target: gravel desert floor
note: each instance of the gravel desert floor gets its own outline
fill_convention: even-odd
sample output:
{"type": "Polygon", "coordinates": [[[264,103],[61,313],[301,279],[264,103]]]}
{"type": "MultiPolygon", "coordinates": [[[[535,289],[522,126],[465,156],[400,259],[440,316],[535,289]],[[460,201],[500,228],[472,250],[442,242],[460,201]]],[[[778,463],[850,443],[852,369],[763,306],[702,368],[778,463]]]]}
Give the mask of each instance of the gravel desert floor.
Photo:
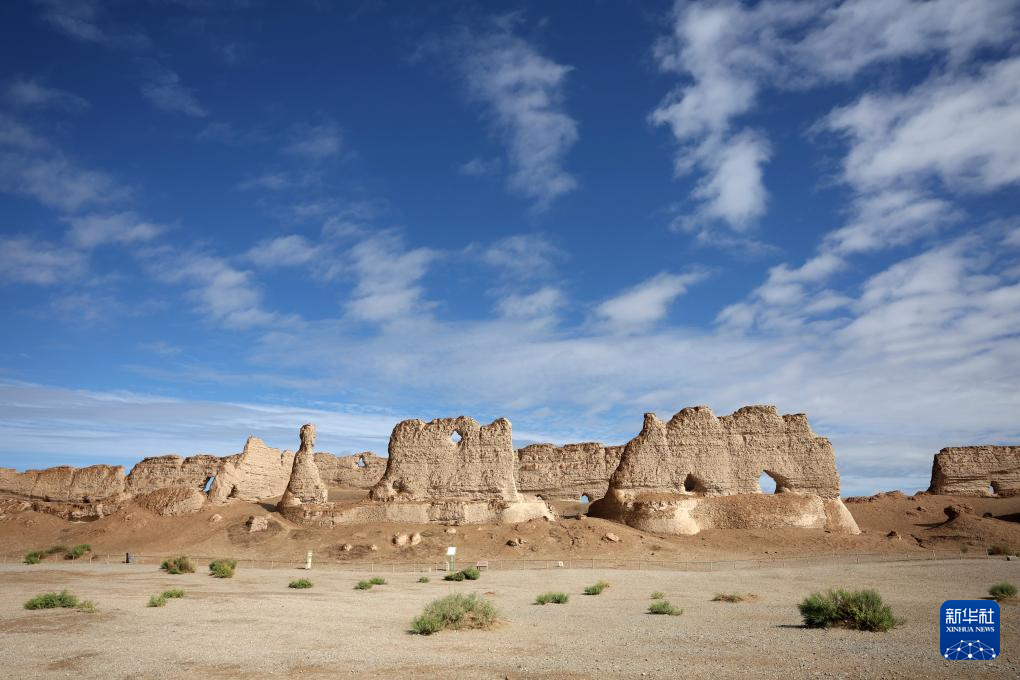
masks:
{"type": "Polygon", "coordinates": [[[537,678],[820,677],[827,678],[1020,676],[1020,607],[1002,604],[1002,654],[995,661],[949,662],[939,657],[939,605],[946,599],[981,598],[992,583],[1020,579],[1020,562],[985,558],[868,564],[839,563],[823,566],[696,572],[594,570],[488,571],[476,582],[446,583],[434,572],[429,583],[418,583],[419,572],[386,573],[387,584],[365,591],[354,590],[355,581],[375,574],[335,570],[239,569],[233,579],[215,579],[204,573],[170,576],[149,565],[71,565],[3,566],[0,576],[0,675],[11,678],[187,678],[537,678]],[[876,588],[906,624],[888,633],[802,628],[796,604],[811,591],[837,586],[876,588]],[[502,624],[489,631],[445,631],[425,638],[409,633],[409,622],[428,601],[452,592],[479,593],[491,599],[501,611],[502,624]],[[97,602],[98,614],[69,610],[25,611],[23,601],[40,592],[63,589],[97,602]],[[682,616],[656,616],[646,613],[653,590],[684,610],[682,616]],[[187,595],[160,608],[146,607],[149,597],[171,587],[183,588],[187,595]],[[545,590],[570,593],[567,604],[536,606],[534,597],[545,590]],[[756,598],[737,604],[710,601],[719,592],[751,593],[756,598]],[[603,578],[611,584],[600,596],[583,596],[583,588],[603,578]],[[311,590],[290,590],[287,582],[306,575],[314,581],[311,590]]]}

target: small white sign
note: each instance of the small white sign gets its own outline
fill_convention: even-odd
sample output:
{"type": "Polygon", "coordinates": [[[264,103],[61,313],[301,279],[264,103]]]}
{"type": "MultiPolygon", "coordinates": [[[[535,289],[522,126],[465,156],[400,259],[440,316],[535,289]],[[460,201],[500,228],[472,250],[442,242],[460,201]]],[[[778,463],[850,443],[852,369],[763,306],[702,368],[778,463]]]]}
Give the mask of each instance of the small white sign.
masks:
{"type": "Polygon", "coordinates": [[[447,548],[447,556],[455,556],[456,554],[456,547],[451,546],[447,548]]]}

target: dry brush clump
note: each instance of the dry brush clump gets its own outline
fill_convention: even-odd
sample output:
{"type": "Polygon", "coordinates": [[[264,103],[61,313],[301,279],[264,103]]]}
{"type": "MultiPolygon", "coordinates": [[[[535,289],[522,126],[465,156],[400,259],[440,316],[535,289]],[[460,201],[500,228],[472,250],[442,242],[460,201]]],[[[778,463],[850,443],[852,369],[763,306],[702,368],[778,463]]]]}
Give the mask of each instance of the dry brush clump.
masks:
{"type": "Polygon", "coordinates": [[[24,603],[24,608],[30,610],[61,608],[72,608],[85,613],[96,613],[97,610],[94,602],[90,600],[80,600],[71,591],[64,590],[60,592],[49,592],[40,594],[32,598],[24,603]]]}
{"type": "Polygon", "coordinates": [[[884,603],[880,595],[874,590],[869,589],[850,591],[843,589],[832,589],[824,593],[816,592],[811,594],[800,603],[799,610],[805,625],[810,628],[827,628],[831,626],[838,626],[865,631],[885,632],[903,624],[903,620],[894,616],[889,606],[884,603]]]}
{"type": "Polygon", "coordinates": [[[168,600],[183,598],[185,594],[184,590],[177,588],[173,588],[165,591],[159,595],[150,596],[147,606],[150,607],[164,607],[168,600]]]}
{"type": "Polygon", "coordinates": [[[561,592],[547,592],[536,597],[535,604],[544,605],[549,603],[558,604],[566,604],[569,600],[569,595],[561,592]]]}
{"type": "Polygon", "coordinates": [[[684,610],[681,608],[676,607],[668,601],[663,599],[656,599],[648,608],[648,614],[678,616],[683,614],[684,610]]]}
{"type": "Polygon", "coordinates": [[[411,633],[423,635],[430,635],[445,629],[487,629],[492,627],[498,622],[499,614],[493,604],[485,598],[475,595],[454,594],[430,602],[419,616],[411,621],[411,633]]]}
{"type": "Polygon", "coordinates": [[[713,602],[717,602],[738,603],[748,601],[756,600],[758,596],[748,593],[717,593],[712,599],[713,602]]]}
{"type": "Polygon", "coordinates": [[[195,573],[195,567],[189,556],[178,556],[176,557],[168,558],[163,561],[160,568],[170,574],[174,574],[195,573]]]}
{"type": "Polygon", "coordinates": [[[291,581],[288,585],[289,588],[296,589],[309,589],[313,587],[312,581],[306,578],[302,578],[291,581]]]}
{"type": "Polygon", "coordinates": [[[1007,582],[1003,582],[992,585],[988,590],[989,596],[998,601],[1014,598],[1018,592],[1016,586],[1007,582]]]}
{"type": "Polygon", "coordinates": [[[217,578],[232,578],[234,575],[237,563],[235,559],[217,559],[210,563],[209,567],[211,575],[217,578]]]}
{"type": "Polygon", "coordinates": [[[583,592],[586,595],[598,595],[602,593],[604,589],[608,588],[610,584],[604,580],[600,580],[594,584],[585,588],[583,592]]]}

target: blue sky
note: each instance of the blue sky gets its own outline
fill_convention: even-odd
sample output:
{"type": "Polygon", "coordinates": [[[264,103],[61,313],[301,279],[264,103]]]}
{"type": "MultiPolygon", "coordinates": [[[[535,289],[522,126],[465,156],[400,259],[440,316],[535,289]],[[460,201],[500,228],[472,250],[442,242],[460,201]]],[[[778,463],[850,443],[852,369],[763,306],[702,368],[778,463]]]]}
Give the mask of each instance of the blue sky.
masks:
{"type": "Polygon", "coordinates": [[[639,430],[643,411],[667,417],[686,405],[705,404],[721,415],[751,403],[775,403],[782,412],[807,412],[816,431],[833,439],[846,494],[926,487],[932,454],[945,445],[1016,442],[1020,435],[1020,51],[1020,3],[1008,0],[703,3],[385,3],[44,0],[10,4],[0,28],[0,465],[22,469],[60,464],[129,463],[149,454],[236,453],[249,433],[293,449],[301,422],[315,421],[322,450],[385,452],[389,431],[398,419],[466,415],[511,418],[517,442],[626,441],[639,430]]]}

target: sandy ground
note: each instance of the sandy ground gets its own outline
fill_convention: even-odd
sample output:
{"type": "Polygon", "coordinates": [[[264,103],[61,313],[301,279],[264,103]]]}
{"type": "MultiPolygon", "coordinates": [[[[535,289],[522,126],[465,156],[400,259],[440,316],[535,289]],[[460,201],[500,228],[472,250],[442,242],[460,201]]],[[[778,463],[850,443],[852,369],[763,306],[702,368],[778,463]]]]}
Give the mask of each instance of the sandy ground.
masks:
{"type": "Polygon", "coordinates": [[[828,678],[1017,676],[1020,672],[1020,606],[1002,605],[1003,655],[990,662],[947,662],[938,655],[938,606],[944,599],[979,598],[994,581],[1020,581],[1020,562],[1000,559],[964,560],[830,566],[694,573],[605,570],[491,571],[479,581],[450,584],[433,575],[431,583],[417,584],[418,573],[385,574],[389,584],[365,592],[352,589],[356,579],[372,575],[313,569],[314,588],[303,592],[287,589],[288,580],[306,574],[296,570],[240,569],[233,580],[216,580],[203,573],[168,577],[152,566],[51,564],[0,567],[0,675],[12,678],[364,678],[534,678],[823,677],[828,678]],[[804,629],[795,604],[812,590],[841,586],[877,588],[907,624],[889,633],[804,629]],[[409,621],[430,599],[452,592],[475,592],[487,595],[501,610],[505,623],[492,631],[448,631],[425,638],[407,633],[409,621]],[[70,611],[25,611],[21,603],[38,592],[64,588],[97,602],[100,613],[91,615],[70,611]],[[651,591],[660,590],[686,613],[678,618],[645,614],[651,591]],[[149,596],[173,586],[184,588],[188,596],[157,609],[145,607],[149,596]],[[709,601],[720,590],[756,593],[758,600],[734,605],[709,601]],[[532,605],[535,595],[550,589],[571,593],[568,605],[532,605]],[[598,597],[581,595],[584,586],[605,578],[612,585],[598,597]]]}

